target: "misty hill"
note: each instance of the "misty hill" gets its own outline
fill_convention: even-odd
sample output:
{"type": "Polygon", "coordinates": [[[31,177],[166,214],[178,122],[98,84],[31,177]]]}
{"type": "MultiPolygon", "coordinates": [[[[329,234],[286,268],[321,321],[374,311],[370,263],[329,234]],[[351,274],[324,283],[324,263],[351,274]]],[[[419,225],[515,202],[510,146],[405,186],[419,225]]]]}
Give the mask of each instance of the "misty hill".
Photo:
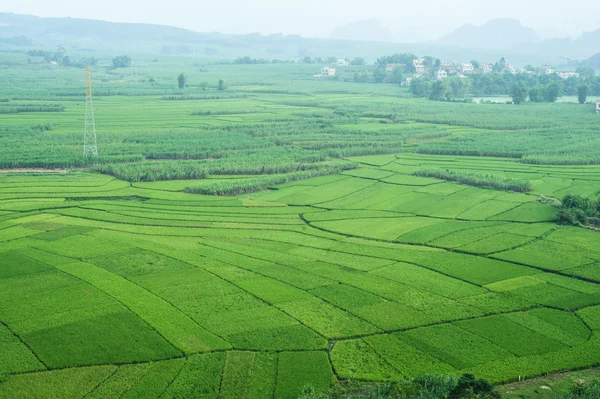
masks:
{"type": "Polygon", "coordinates": [[[483,48],[506,49],[525,44],[539,43],[541,40],[536,31],[530,28],[523,26],[520,21],[513,19],[494,19],[481,26],[477,26],[469,24],[464,25],[451,33],[438,40],[436,43],[449,46],[476,48],[483,48]]]}
{"type": "Polygon", "coordinates": [[[373,19],[369,20],[366,20],[354,22],[344,25],[333,30],[329,36],[332,39],[339,39],[361,41],[374,41],[387,42],[393,40],[393,36],[390,30],[382,25],[379,21],[373,19]]]}
{"type": "MultiPolygon", "coordinates": [[[[357,35],[361,40],[304,38],[296,35],[262,35],[257,33],[244,35],[232,35],[217,33],[204,33],[168,26],[134,23],[116,23],[103,21],[69,18],[42,18],[26,15],[0,13],[0,51],[16,51],[25,52],[32,49],[54,50],[59,46],[65,47],[71,56],[78,52],[85,52],[87,56],[111,56],[130,53],[164,54],[168,55],[179,54],[225,58],[236,58],[242,56],[257,58],[297,60],[306,57],[364,57],[371,62],[383,55],[408,52],[423,56],[429,55],[457,62],[474,59],[490,62],[495,62],[504,56],[516,65],[564,62],[559,56],[568,57],[572,44],[570,40],[564,43],[565,52],[558,53],[550,50],[542,52],[531,50],[496,48],[487,45],[482,48],[455,47],[436,43],[394,43],[389,41],[391,33],[376,21],[359,25],[355,32],[364,32],[357,35]]],[[[599,51],[596,45],[595,50],[579,58],[584,60],[599,51]]],[[[346,34],[353,30],[352,24],[346,30],[346,34]]],[[[343,29],[334,35],[343,34],[343,29]]],[[[402,41],[409,41],[408,36],[402,41]]]]}
{"type": "Polygon", "coordinates": [[[579,38],[574,41],[574,45],[577,50],[582,52],[589,51],[593,51],[594,54],[600,52],[600,29],[591,32],[584,32],[579,38]]]}
{"type": "Polygon", "coordinates": [[[597,54],[582,62],[581,63],[580,65],[583,66],[591,67],[597,70],[600,70],[600,53],[597,54]]]}

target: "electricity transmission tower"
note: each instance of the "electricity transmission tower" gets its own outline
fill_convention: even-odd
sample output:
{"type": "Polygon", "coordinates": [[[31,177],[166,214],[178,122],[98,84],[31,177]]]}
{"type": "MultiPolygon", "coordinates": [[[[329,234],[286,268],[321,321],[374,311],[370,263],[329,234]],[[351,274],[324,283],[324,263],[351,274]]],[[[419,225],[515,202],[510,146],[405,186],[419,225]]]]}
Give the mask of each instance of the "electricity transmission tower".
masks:
{"type": "Polygon", "coordinates": [[[91,73],[90,67],[86,67],[86,109],[84,131],[84,142],[83,155],[86,159],[89,157],[98,158],[98,150],[96,138],[96,132],[92,96],[91,73]]]}

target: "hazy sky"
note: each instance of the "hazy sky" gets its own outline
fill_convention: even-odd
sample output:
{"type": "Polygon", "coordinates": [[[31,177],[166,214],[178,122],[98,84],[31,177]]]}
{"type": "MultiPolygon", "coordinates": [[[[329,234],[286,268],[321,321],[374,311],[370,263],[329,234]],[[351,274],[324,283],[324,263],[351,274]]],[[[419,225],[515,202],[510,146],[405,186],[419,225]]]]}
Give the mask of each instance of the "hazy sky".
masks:
{"type": "Polygon", "coordinates": [[[113,21],[157,23],[182,27],[198,31],[218,31],[226,33],[247,33],[251,32],[297,34],[314,37],[326,37],[334,27],[358,20],[376,18],[393,32],[399,32],[411,27],[419,27],[426,38],[436,38],[465,23],[481,24],[490,19],[502,17],[518,18],[526,25],[540,30],[543,35],[577,35],[583,31],[591,31],[600,28],[600,0],[594,0],[418,0],[249,0],[101,0],[97,1],[69,0],[1,0],[0,11],[30,14],[41,16],[90,18],[113,21]]]}

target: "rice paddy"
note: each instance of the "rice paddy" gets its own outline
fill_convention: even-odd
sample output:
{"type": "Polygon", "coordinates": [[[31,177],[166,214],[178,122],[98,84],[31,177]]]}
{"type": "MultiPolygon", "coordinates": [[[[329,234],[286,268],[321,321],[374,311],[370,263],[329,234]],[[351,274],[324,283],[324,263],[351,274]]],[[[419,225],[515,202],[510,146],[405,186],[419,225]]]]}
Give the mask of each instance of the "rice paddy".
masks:
{"type": "MultiPolygon", "coordinates": [[[[144,96],[101,96],[97,116],[119,109],[103,126],[100,163],[91,168],[80,160],[81,103],[63,98],[47,99],[25,114],[8,112],[0,116],[0,161],[4,167],[68,167],[65,172],[12,172],[0,174],[0,398],[297,398],[306,384],[323,390],[336,381],[351,380],[381,382],[432,374],[473,374],[497,384],[559,371],[591,367],[600,363],[600,235],[594,230],[556,224],[558,209],[552,199],[572,193],[595,199],[600,191],[600,168],[593,161],[558,165],[526,161],[538,155],[501,142],[504,129],[525,130],[525,142],[546,126],[539,115],[519,114],[500,105],[441,104],[440,114],[427,113],[425,102],[387,94],[375,96],[352,83],[348,93],[321,93],[308,83],[314,93],[269,93],[242,86],[228,93],[183,94],[154,87],[144,96]],[[481,107],[505,113],[497,118],[484,118],[481,107]],[[474,155],[483,141],[494,151],[474,155]],[[405,110],[389,117],[395,106],[405,110]]],[[[12,110],[35,99],[9,101],[12,110]]],[[[559,120],[571,104],[556,104],[559,120]]],[[[531,105],[543,114],[549,105],[531,105]]]]}

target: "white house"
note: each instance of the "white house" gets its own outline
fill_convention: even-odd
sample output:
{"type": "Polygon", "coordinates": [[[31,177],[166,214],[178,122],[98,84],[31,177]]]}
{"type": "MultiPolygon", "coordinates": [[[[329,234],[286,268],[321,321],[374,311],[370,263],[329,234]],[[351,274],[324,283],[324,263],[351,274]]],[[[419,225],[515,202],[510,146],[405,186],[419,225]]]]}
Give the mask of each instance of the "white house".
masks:
{"type": "Polygon", "coordinates": [[[334,68],[327,67],[323,67],[321,71],[321,75],[326,76],[335,76],[336,74],[336,69],[334,68]]]}
{"type": "Polygon", "coordinates": [[[519,73],[520,71],[519,69],[509,64],[507,66],[506,64],[505,70],[509,72],[514,75],[519,73]]]}
{"type": "Polygon", "coordinates": [[[462,74],[468,74],[473,73],[475,69],[472,63],[464,63],[463,65],[462,63],[459,69],[462,74]]]}
{"type": "Polygon", "coordinates": [[[596,103],[596,114],[600,114],[600,101],[599,99],[596,103]]]}
{"type": "Polygon", "coordinates": [[[450,61],[441,61],[440,63],[440,67],[442,68],[446,68],[454,66],[454,64],[450,61]]]}
{"type": "Polygon", "coordinates": [[[410,86],[411,82],[412,82],[413,78],[409,77],[405,79],[401,84],[403,86],[410,86]]]}
{"type": "Polygon", "coordinates": [[[425,68],[424,60],[423,58],[420,58],[413,60],[413,65],[415,68],[416,75],[420,75],[422,76],[425,72],[426,66],[425,68]]]}
{"type": "Polygon", "coordinates": [[[349,62],[343,59],[339,59],[338,61],[337,59],[336,65],[339,66],[348,66],[349,64],[349,62]]]}
{"type": "Polygon", "coordinates": [[[448,73],[447,71],[443,69],[439,69],[436,73],[435,75],[435,79],[437,80],[441,80],[446,78],[448,77],[448,73]]]}
{"type": "Polygon", "coordinates": [[[481,64],[480,65],[480,70],[485,74],[493,72],[493,65],[489,63],[483,63],[481,64]]]}
{"type": "Polygon", "coordinates": [[[550,66],[543,66],[542,68],[545,73],[545,74],[550,75],[554,74],[556,72],[555,68],[554,68],[550,66]]]}
{"type": "Polygon", "coordinates": [[[556,72],[556,74],[563,79],[568,79],[571,77],[578,77],[580,76],[579,73],[571,71],[560,71],[556,72]]]}

